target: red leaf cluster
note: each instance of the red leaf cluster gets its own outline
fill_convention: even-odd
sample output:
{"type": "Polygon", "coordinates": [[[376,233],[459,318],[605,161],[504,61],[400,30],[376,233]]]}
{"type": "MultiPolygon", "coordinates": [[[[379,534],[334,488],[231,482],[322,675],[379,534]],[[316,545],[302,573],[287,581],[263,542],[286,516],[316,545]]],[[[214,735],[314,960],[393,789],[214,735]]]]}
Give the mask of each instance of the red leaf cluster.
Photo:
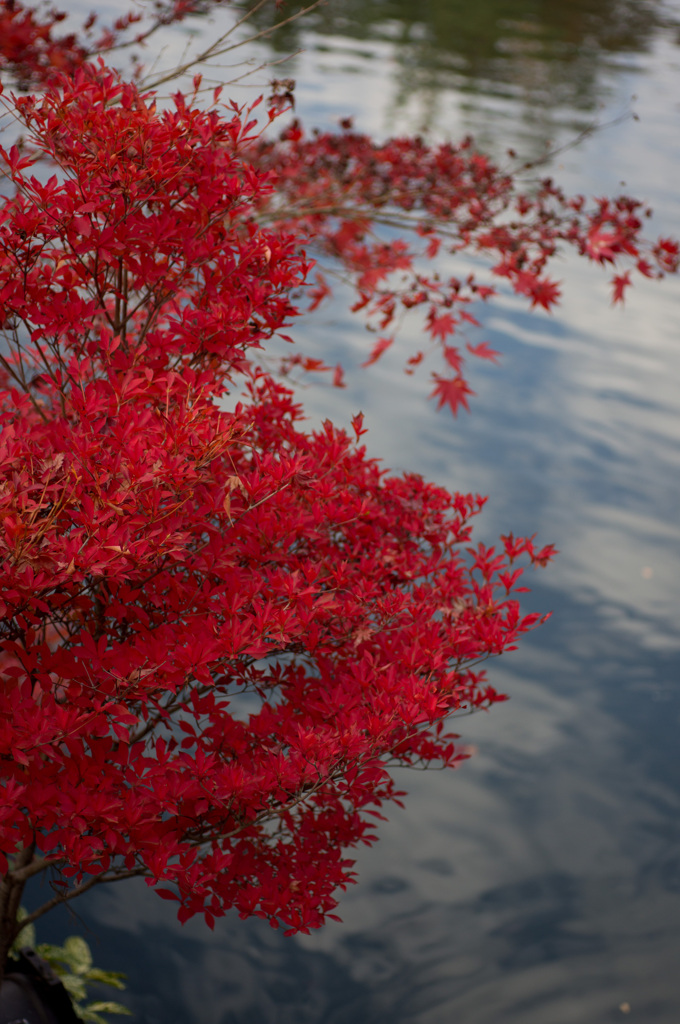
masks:
{"type": "Polygon", "coordinates": [[[81,69],[43,95],[15,100],[15,110],[34,146],[48,156],[57,173],[40,179],[17,149],[0,154],[15,191],[0,201],[0,306],[5,352],[0,358],[0,668],[0,844],[3,872],[10,854],[35,848],[71,893],[81,880],[144,873],[164,898],[179,900],[181,920],[202,912],[209,924],[231,906],[301,932],[321,924],[353,873],[346,849],[374,839],[373,820],[382,803],[399,798],[389,765],[455,764],[465,755],[441,723],[457,709],[485,707],[502,698],[487,684],[479,663],[508,649],[540,619],[520,612],[509,567],[519,553],[543,562],[529,539],[498,550],[471,546],[471,523],[485,499],[445,492],[416,476],[390,477],[358,446],[362,417],[354,419],[355,438],[329,424],[305,433],[291,393],[257,365],[259,349],[298,313],[290,296],[304,281],[309,263],[294,233],[256,225],[272,191],[272,174],[249,160],[256,146],[240,114],[195,110],[180,96],[164,111],[102,66],[81,69]],[[234,387],[248,395],[229,412],[219,402],[234,387]]]}
{"type": "MultiPolygon", "coordinates": [[[[118,44],[137,19],[129,15],[95,38],[92,17],[81,39],[55,33],[63,15],[0,0],[0,66],[23,87],[44,86],[44,97],[6,98],[41,166],[22,148],[0,149],[6,191],[0,199],[0,761],[0,871],[6,872],[1,918],[28,876],[52,867],[63,899],[94,882],[143,873],[164,898],[178,901],[181,921],[201,912],[210,925],[230,907],[303,932],[332,916],[337,891],[354,879],[347,849],[372,840],[382,804],[401,797],[388,771],[392,765],[456,765],[465,754],[443,722],[459,709],[487,707],[504,698],[488,685],[480,663],[511,648],[541,617],[520,614],[520,557],[544,566],[555,550],[508,534],[497,549],[472,544],[471,521],[486,499],[446,492],[413,475],[391,477],[361,448],[362,416],[353,418],[353,437],[329,423],[307,432],[292,394],[264,364],[266,344],[295,320],[303,287],[314,309],[331,293],[327,275],[308,281],[315,254],[354,288],[354,307],[379,334],[364,365],[379,361],[410,311],[422,313],[424,334],[446,368],[432,375],[432,397],[455,414],[472,393],[464,374],[466,352],[493,362],[498,354],[484,341],[455,346],[451,338],[477,324],[475,304],[495,294],[473,276],[442,277],[430,263],[440,255],[478,254],[533,307],[554,308],[560,287],[547,273],[552,257],[565,245],[595,263],[614,267],[613,299],[620,302],[634,272],[657,277],[678,269],[678,243],[641,237],[643,207],[636,200],[567,198],[549,179],[529,195],[470,144],[429,147],[419,139],[370,140],[344,122],[339,132],[309,135],[294,121],[276,140],[263,140],[250,113],[230,104],[201,111],[179,93],[165,111],[91,57],[118,44]]],[[[210,0],[155,0],[150,23],[137,39],[210,4],[210,0]]],[[[326,372],[342,387],[342,368],[296,351],[279,368],[326,372]]],[[[292,102],[292,82],[275,83],[268,116],[292,102]]],[[[425,358],[425,346],[405,362],[410,374],[425,358]]]]}
{"type": "Polygon", "coordinates": [[[0,0],[0,72],[7,72],[21,89],[41,88],[57,80],[60,73],[73,73],[96,55],[133,44],[142,44],[162,26],[182,21],[187,15],[205,12],[210,7],[219,5],[222,0],[151,0],[145,12],[146,24],[130,37],[129,29],[144,20],[138,10],[134,10],[116,19],[112,25],[99,29],[97,13],[90,14],[77,33],[60,33],[59,28],[66,19],[66,13],[46,4],[42,7],[22,4],[21,0],[0,0]]]}
{"type": "MultiPolygon", "coordinates": [[[[470,309],[496,293],[473,276],[446,278],[427,264],[444,253],[481,254],[490,264],[492,272],[529,300],[531,308],[553,309],[560,299],[560,284],[546,275],[549,262],[566,246],[594,263],[627,264],[646,277],[661,277],[679,270],[679,244],[666,238],[650,243],[642,235],[643,218],[650,212],[638,201],[625,196],[597,200],[589,207],[582,196],[568,197],[548,178],[529,194],[522,191],[517,179],[474,150],[471,138],[458,145],[428,146],[418,138],[398,138],[379,143],[344,124],[339,132],[306,134],[297,121],[275,141],[259,140],[253,160],[276,175],[274,204],[266,200],[270,221],[306,234],[309,247],[343,274],[358,295],[352,309],[363,312],[371,329],[392,335],[408,310],[421,310],[425,335],[454,370],[446,377],[433,372],[434,396],[455,414],[471,391],[463,374],[464,358],[449,340],[468,325],[480,326],[470,309]],[[457,352],[457,363],[451,364],[450,352],[457,352]],[[403,235],[393,239],[395,228],[403,235]]],[[[613,278],[613,302],[621,301],[632,271],[627,270],[613,278]]],[[[473,355],[489,358],[489,345],[485,342],[465,347],[473,355]]],[[[313,309],[328,293],[328,286],[313,290],[313,309]]],[[[374,363],[385,347],[381,340],[363,365],[374,363]]],[[[406,373],[424,358],[424,350],[406,360],[406,373]]]]}
{"type": "Polygon", "coordinates": [[[0,0],[0,70],[7,69],[13,73],[18,85],[25,88],[46,82],[56,71],[70,71],[81,65],[86,57],[86,50],[77,42],[74,34],[55,36],[53,29],[65,19],[65,14],[54,9],[44,12],[42,16],[35,10],[25,6],[16,0],[0,0]]]}

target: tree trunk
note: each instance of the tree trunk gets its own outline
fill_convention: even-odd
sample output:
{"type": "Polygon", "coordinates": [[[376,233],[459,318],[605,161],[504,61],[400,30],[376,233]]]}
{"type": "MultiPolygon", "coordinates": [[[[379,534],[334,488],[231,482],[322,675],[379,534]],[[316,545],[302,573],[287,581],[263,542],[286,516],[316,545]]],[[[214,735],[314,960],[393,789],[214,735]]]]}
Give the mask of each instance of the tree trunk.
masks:
{"type": "Polygon", "coordinates": [[[0,882],[0,985],[4,976],[8,954],[13,943],[21,929],[18,917],[22,897],[27,878],[24,869],[30,865],[34,857],[35,847],[31,846],[17,854],[10,869],[0,882]]]}

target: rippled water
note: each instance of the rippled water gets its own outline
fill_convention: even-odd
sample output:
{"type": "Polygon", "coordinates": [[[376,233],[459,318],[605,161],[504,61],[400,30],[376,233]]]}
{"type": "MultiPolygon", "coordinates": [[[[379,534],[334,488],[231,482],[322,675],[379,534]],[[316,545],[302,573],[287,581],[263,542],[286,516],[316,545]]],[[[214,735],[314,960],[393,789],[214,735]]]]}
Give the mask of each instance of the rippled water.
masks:
{"type": "MultiPolygon", "coordinates": [[[[257,922],[221,921],[212,936],[196,921],[180,929],[169,907],[139,885],[112,886],[74,907],[90,930],[98,963],[129,972],[129,1001],[139,1024],[542,1024],[603,1024],[626,1016],[646,1024],[676,1024],[680,1018],[680,629],[680,284],[638,284],[624,310],[610,308],[605,276],[564,260],[565,303],[556,315],[530,314],[510,295],[483,311],[482,338],[504,354],[501,367],[474,366],[472,414],[453,422],[425,401],[427,382],[402,377],[400,352],[369,371],[350,370],[347,391],[309,389],[303,397],[312,415],[345,421],[361,407],[367,416],[371,451],[392,467],[416,470],[452,488],[491,494],[479,533],[487,542],[506,530],[533,533],[562,551],[554,567],[534,577],[528,607],[555,610],[551,621],[495,666],[491,681],[513,697],[507,704],[461,722],[461,733],[479,752],[456,773],[409,774],[407,809],[393,811],[376,848],[358,854],[360,881],[340,905],[344,921],[308,938],[286,939],[257,922]]],[[[359,127],[380,135],[423,129],[434,138],[472,133],[499,157],[510,144],[529,157],[569,140],[592,124],[638,113],[560,153],[549,170],[566,188],[598,195],[616,191],[620,182],[656,208],[655,228],[680,234],[680,4],[611,0],[477,0],[332,2],[317,19],[278,39],[279,53],[305,47],[294,63],[299,111],[307,122],[327,125],[350,113],[359,127]]],[[[371,342],[338,302],[305,327],[304,343],[357,366],[371,342]]],[[[66,916],[44,926],[43,934],[60,934],[66,916]]],[[[193,26],[203,37],[216,29],[199,20],[193,26]]],[[[183,40],[168,36],[168,60],[183,40]]]]}

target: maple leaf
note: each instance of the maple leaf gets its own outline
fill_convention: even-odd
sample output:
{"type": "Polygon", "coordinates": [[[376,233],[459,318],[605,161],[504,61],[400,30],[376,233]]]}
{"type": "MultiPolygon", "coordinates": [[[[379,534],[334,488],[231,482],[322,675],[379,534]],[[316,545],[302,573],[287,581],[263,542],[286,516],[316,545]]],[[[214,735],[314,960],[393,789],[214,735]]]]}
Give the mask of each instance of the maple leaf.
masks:
{"type": "Polygon", "coordinates": [[[357,441],[368,430],[363,426],[364,420],[364,416],[361,412],[353,416],[352,421],[352,425],[357,441]]]}
{"type": "Polygon", "coordinates": [[[475,395],[464,379],[459,375],[453,378],[445,378],[433,373],[433,379],[437,383],[430,397],[439,399],[437,409],[441,409],[444,405],[448,405],[453,415],[457,415],[458,407],[462,406],[468,411],[467,395],[475,395]]]}
{"type": "Polygon", "coordinates": [[[435,340],[439,338],[443,341],[448,336],[454,332],[456,321],[452,314],[447,313],[437,317],[432,317],[428,323],[428,329],[431,335],[435,340]]]}
{"type": "Polygon", "coordinates": [[[545,278],[534,277],[528,274],[521,277],[529,279],[523,282],[522,286],[517,288],[518,291],[531,297],[531,307],[541,306],[550,312],[551,307],[558,302],[561,292],[559,285],[557,283],[545,278]]]}
{"type": "Polygon", "coordinates": [[[314,311],[327,296],[331,294],[331,290],[324,276],[320,273],[315,274],[316,285],[308,290],[308,294],[311,300],[308,309],[309,312],[314,311]]]}
{"type": "Polygon", "coordinates": [[[329,371],[333,368],[329,366],[321,359],[310,357],[303,357],[300,364],[305,371],[310,372],[325,372],[329,371]]]}
{"type": "MultiPolygon", "coordinates": [[[[171,115],[102,62],[92,65],[96,49],[53,34],[62,15],[33,12],[19,0],[0,0],[0,65],[41,95],[9,98],[34,147],[56,165],[52,178],[23,174],[35,157],[0,150],[21,199],[0,196],[0,329],[25,333],[13,382],[0,367],[0,489],[6,556],[0,563],[0,671],[11,683],[0,690],[0,756],[6,773],[0,831],[0,871],[11,888],[8,857],[30,858],[34,849],[52,865],[54,886],[69,900],[87,875],[106,881],[141,872],[179,907],[180,921],[202,913],[208,924],[231,907],[302,933],[322,925],[353,873],[343,851],[375,840],[368,817],[398,796],[384,763],[455,765],[464,754],[440,731],[443,718],[463,707],[487,707],[504,698],[485,682],[479,663],[510,648],[545,616],[519,614],[519,556],[543,566],[556,551],[508,534],[499,549],[472,545],[470,520],[486,499],[447,492],[416,475],[388,476],[361,446],[362,416],[353,418],[353,437],[328,421],[307,432],[297,399],[267,367],[267,343],[295,318],[314,264],[305,246],[338,264],[357,296],[353,307],[383,334],[399,307],[412,310],[441,349],[450,376],[432,375],[439,408],[468,408],[461,352],[445,343],[460,321],[477,322],[465,305],[495,293],[475,282],[422,273],[416,262],[446,248],[483,256],[536,306],[554,306],[560,290],[543,269],[564,245],[601,263],[620,259],[653,278],[678,269],[678,243],[642,240],[640,203],[625,197],[597,200],[594,213],[546,180],[530,197],[466,139],[459,145],[428,146],[417,137],[376,141],[343,124],[340,131],[309,134],[295,121],[274,140],[261,134],[250,109],[228,100],[222,113],[195,108],[195,96],[175,93],[171,115]],[[391,226],[402,219],[406,239],[381,236],[386,202],[391,226]],[[241,715],[240,692],[260,694],[259,709],[241,715]],[[428,244],[424,255],[410,244],[413,225],[428,244]],[[228,412],[220,399],[241,390],[244,399],[228,412]]],[[[330,373],[341,387],[342,369],[296,353],[280,365],[330,373]]],[[[182,19],[194,0],[157,0],[163,25],[182,19]]],[[[307,295],[313,309],[330,291],[319,274],[307,295]]],[[[131,19],[121,19],[97,44],[111,48],[131,19]]],[[[374,363],[394,340],[381,337],[364,366],[374,363]]],[[[483,342],[467,352],[493,361],[498,354],[483,342]]],[[[615,302],[630,282],[627,270],[613,280],[615,302]]],[[[410,374],[423,357],[420,351],[405,364],[410,374]]]]}
{"type": "Polygon", "coordinates": [[[487,342],[482,342],[476,345],[466,344],[466,347],[469,352],[477,357],[487,359],[497,364],[501,353],[492,349],[487,342]]]}
{"type": "Polygon", "coordinates": [[[631,276],[629,271],[627,271],[621,275],[615,275],[612,280],[613,290],[613,297],[612,302],[615,304],[621,302],[623,304],[626,288],[631,285],[631,276]]]}
{"type": "Polygon", "coordinates": [[[380,338],[372,349],[369,358],[361,364],[362,368],[365,368],[377,362],[385,351],[391,346],[394,340],[393,338],[380,338]]]}
{"type": "Polygon", "coordinates": [[[653,277],[653,271],[651,266],[648,260],[644,259],[639,259],[636,264],[636,268],[642,275],[650,278],[653,277]]]}
{"type": "Polygon", "coordinates": [[[461,355],[457,347],[445,346],[443,351],[447,363],[458,373],[460,372],[463,362],[461,355]]]}
{"type": "Polygon", "coordinates": [[[594,229],[588,235],[586,242],[586,251],[590,258],[600,263],[609,262],[614,262],[619,247],[618,242],[618,233],[611,231],[603,231],[599,229],[594,229]]]}

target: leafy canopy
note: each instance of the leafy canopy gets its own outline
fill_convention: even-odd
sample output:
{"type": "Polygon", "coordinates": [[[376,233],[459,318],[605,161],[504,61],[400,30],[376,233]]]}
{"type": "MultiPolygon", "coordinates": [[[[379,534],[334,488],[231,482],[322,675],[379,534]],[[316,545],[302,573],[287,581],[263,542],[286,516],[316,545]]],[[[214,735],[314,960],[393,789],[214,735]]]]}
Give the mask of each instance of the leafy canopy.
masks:
{"type": "MultiPolygon", "coordinates": [[[[328,277],[313,269],[314,254],[345,275],[380,338],[365,362],[370,366],[392,342],[401,310],[421,309],[425,336],[444,359],[432,395],[455,412],[471,393],[453,334],[474,318],[469,305],[494,293],[474,280],[441,279],[429,266],[441,250],[487,253],[495,272],[535,306],[552,307],[560,293],[545,267],[563,244],[600,264],[630,263],[613,285],[620,299],[633,269],[653,276],[677,269],[677,243],[642,239],[639,202],[568,199],[549,181],[530,197],[470,145],[427,147],[419,138],[374,142],[345,124],[338,133],[307,136],[295,121],[271,139],[250,111],[177,93],[166,107],[71,40],[68,45],[26,9],[4,0],[0,11],[8,24],[24,26],[21,47],[4,46],[4,59],[24,84],[41,81],[42,94],[2,97],[24,127],[25,146],[0,149],[6,188],[0,202],[0,584],[0,853],[5,950],[21,926],[15,912],[26,881],[47,872],[54,894],[29,920],[95,885],[140,874],[187,919],[200,912],[210,925],[230,908],[303,933],[333,915],[338,891],[354,878],[348,848],[372,841],[381,806],[402,796],[388,771],[393,765],[456,765],[466,754],[443,724],[450,715],[503,700],[488,683],[481,662],[512,648],[542,617],[520,611],[521,558],[543,566],[554,550],[508,534],[492,549],[472,542],[472,523],[486,498],[451,493],[412,474],[393,477],[365,454],[361,415],[347,431],[328,422],[313,432],[280,373],[327,368],[296,350],[274,372],[264,363],[272,337],[293,330],[305,288],[313,306],[329,293],[328,277]]],[[[275,87],[264,126],[290,101],[275,87]]],[[[466,354],[496,359],[483,341],[466,354]]],[[[407,359],[409,373],[425,358],[425,348],[407,359]]]]}

